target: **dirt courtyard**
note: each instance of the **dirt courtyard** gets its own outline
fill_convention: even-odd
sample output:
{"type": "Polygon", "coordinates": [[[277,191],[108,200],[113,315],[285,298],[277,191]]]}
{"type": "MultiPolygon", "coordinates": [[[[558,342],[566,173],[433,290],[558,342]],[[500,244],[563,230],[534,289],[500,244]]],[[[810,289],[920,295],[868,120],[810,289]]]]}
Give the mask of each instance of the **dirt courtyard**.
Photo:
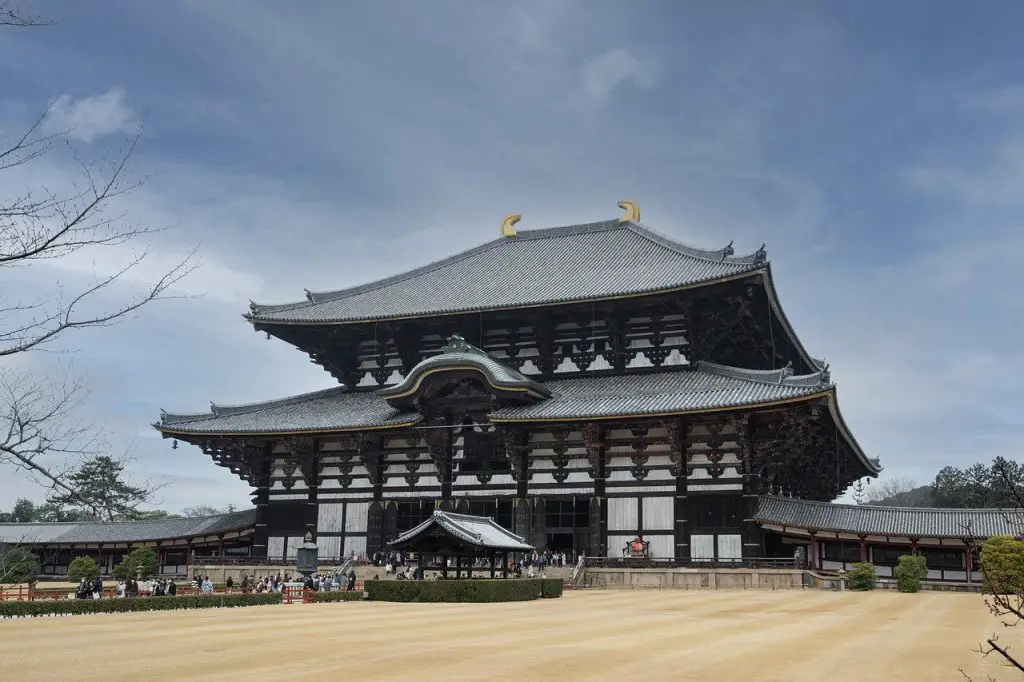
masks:
{"type": "Polygon", "coordinates": [[[602,591],[569,592],[562,599],[500,604],[439,604],[338,603],[0,621],[0,657],[3,680],[391,680],[450,680],[473,679],[557,680],[596,679],[845,681],[850,680],[961,680],[960,667],[977,679],[1013,679],[1011,672],[970,650],[999,628],[1002,644],[1017,644],[1024,632],[1005,631],[987,612],[979,595],[938,593],[907,595],[886,591],[863,593],[812,591],[602,591]]]}

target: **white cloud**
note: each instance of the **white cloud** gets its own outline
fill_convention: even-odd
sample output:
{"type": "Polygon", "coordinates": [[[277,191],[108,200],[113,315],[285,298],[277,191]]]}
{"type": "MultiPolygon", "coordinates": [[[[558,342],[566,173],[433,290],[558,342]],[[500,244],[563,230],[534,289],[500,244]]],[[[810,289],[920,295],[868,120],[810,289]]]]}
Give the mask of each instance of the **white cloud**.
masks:
{"type": "Polygon", "coordinates": [[[641,63],[632,53],[625,49],[620,48],[608,51],[585,62],[582,71],[582,86],[587,95],[600,102],[605,102],[618,87],[629,82],[635,87],[646,88],[653,85],[653,74],[650,68],[641,63]]]}
{"type": "Polygon", "coordinates": [[[102,94],[75,99],[66,94],[60,96],[53,102],[46,120],[46,130],[50,132],[68,131],[70,136],[87,143],[114,134],[129,132],[138,125],[137,114],[126,104],[126,92],[120,88],[114,88],[102,94]]]}

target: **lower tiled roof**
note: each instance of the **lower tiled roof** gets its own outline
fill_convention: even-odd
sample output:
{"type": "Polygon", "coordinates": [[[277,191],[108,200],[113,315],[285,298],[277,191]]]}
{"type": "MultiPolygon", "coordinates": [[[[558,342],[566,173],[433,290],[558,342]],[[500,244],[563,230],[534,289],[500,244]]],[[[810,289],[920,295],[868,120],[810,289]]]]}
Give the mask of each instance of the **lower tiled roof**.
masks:
{"type": "MultiPolygon", "coordinates": [[[[764,372],[745,370],[698,362],[696,366],[658,373],[583,377],[549,381],[538,385],[546,388],[552,395],[531,405],[498,409],[490,416],[496,421],[625,417],[693,412],[754,406],[819,394],[831,388],[826,372],[794,377],[787,369],[764,372]]],[[[210,413],[194,415],[163,415],[156,428],[166,434],[280,434],[294,432],[327,432],[418,423],[420,415],[394,409],[376,392],[354,391],[338,388],[268,402],[234,407],[214,407],[210,413]]]]}
{"type": "Polygon", "coordinates": [[[243,530],[255,524],[257,510],[246,510],[213,516],[205,517],[103,523],[97,522],[41,523],[10,523],[0,524],[0,542],[16,544],[67,544],[141,542],[193,537],[243,530]]]}
{"type": "Polygon", "coordinates": [[[984,538],[996,535],[1015,535],[1021,531],[1021,510],[920,508],[836,504],[766,495],[760,498],[759,508],[754,518],[758,522],[809,530],[832,531],[856,534],[927,538],[984,538]]]}

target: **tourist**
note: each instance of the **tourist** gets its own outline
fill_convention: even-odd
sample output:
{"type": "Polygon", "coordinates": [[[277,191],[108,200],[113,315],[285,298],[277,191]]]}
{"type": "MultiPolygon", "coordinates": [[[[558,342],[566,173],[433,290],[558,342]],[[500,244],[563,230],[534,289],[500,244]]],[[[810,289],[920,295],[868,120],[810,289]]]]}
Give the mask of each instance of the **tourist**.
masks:
{"type": "Polygon", "coordinates": [[[352,591],[355,589],[356,579],[356,574],[354,569],[350,569],[348,576],[347,591],[352,591]]]}
{"type": "Polygon", "coordinates": [[[102,598],[103,594],[103,584],[101,579],[98,575],[93,582],[92,591],[94,599],[98,599],[102,598]]]}
{"type": "Polygon", "coordinates": [[[173,579],[168,579],[166,587],[166,594],[172,597],[176,595],[176,585],[173,579]]]}
{"type": "Polygon", "coordinates": [[[231,595],[233,586],[233,580],[232,576],[228,576],[225,581],[226,593],[231,595]]]}

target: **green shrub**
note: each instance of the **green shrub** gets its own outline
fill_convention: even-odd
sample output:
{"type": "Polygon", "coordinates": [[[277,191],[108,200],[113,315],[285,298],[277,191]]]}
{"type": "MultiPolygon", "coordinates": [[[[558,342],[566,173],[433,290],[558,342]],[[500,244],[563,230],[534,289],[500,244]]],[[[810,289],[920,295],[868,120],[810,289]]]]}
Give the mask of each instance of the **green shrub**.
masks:
{"type": "Polygon", "coordinates": [[[83,578],[92,583],[99,575],[99,569],[94,559],[87,556],[79,556],[72,560],[68,568],[68,580],[71,582],[80,582],[83,578]]]}
{"type": "Polygon", "coordinates": [[[982,589],[985,593],[998,595],[1005,594],[1021,594],[1024,590],[1024,542],[1017,540],[1009,535],[990,537],[983,543],[980,554],[980,560],[983,577],[982,589]]]}
{"type": "Polygon", "coordinates": [[[20,583],[34,580],[40,571],[40,564],[38,558],[31,551],[18,547],[5,548],[0,546],[0,583],[20,583]]]}
{"type": "Polygon", "coordinates": [[[564,583],[562,579],[558,578],[546,578],[541,580],[541,598],[557,598],[562,596],[564,587],[564,583]]]}
{"type": "Polygon", "coordinates": [[[98,613],[115,613],[229,607],[243,607],[281,603],[282,597],[281,593],[262,593],[260,594],[125,598],[109,599],[12,601],[0,602],[0,617],[25,617],[55,615],[74,615],[98,613]]]}
{"type": "Polygon", "coordinates": [[[928,571],[925,557],[920,555],[904,555],[899,557],[897,565],[894,569],[894,575],[897,580],[897,588],[900,592],[913,593],[920,591],[921,581],[927,578],[928,571]]]}
{"type": "Polygon", "coordinates": [[[158,565],[157,555],[153,548],[144,546],[136,549],[123,557],[120,563],[113,567],[112,573],[114,578],[121,580],[132,578],[144,580],[152,576],[156,573],[158,565]]]}
{"type": "Polygon", "coordinates": [[[469,579],[463,580],[405,581],[386,581],[374,580],[366,581],[365,588],[370,600],[378,601],[417,602],[496,602],[532,600],[544,596],[556,597],[561,595],[561,581],[553,579],[546,581],[535,579],[469,579]],[[548,587],[543,584],[550,581],[548,587]]]}
{"type": "Polygon", "coordinates": [[[859,591],[864,591],[874,589],[877,581],[877,572],[874,566],[869,563],[855,563],[846,574],[846,579],[849,589],[859,591]]]}
{"type": "Polygon", "coordinates": [[[344,601],[358,601],[364,599],[364,593],[361,591],[317,591],[312,593],[312,599],[313,603],[341,602],[344,601]]]}

